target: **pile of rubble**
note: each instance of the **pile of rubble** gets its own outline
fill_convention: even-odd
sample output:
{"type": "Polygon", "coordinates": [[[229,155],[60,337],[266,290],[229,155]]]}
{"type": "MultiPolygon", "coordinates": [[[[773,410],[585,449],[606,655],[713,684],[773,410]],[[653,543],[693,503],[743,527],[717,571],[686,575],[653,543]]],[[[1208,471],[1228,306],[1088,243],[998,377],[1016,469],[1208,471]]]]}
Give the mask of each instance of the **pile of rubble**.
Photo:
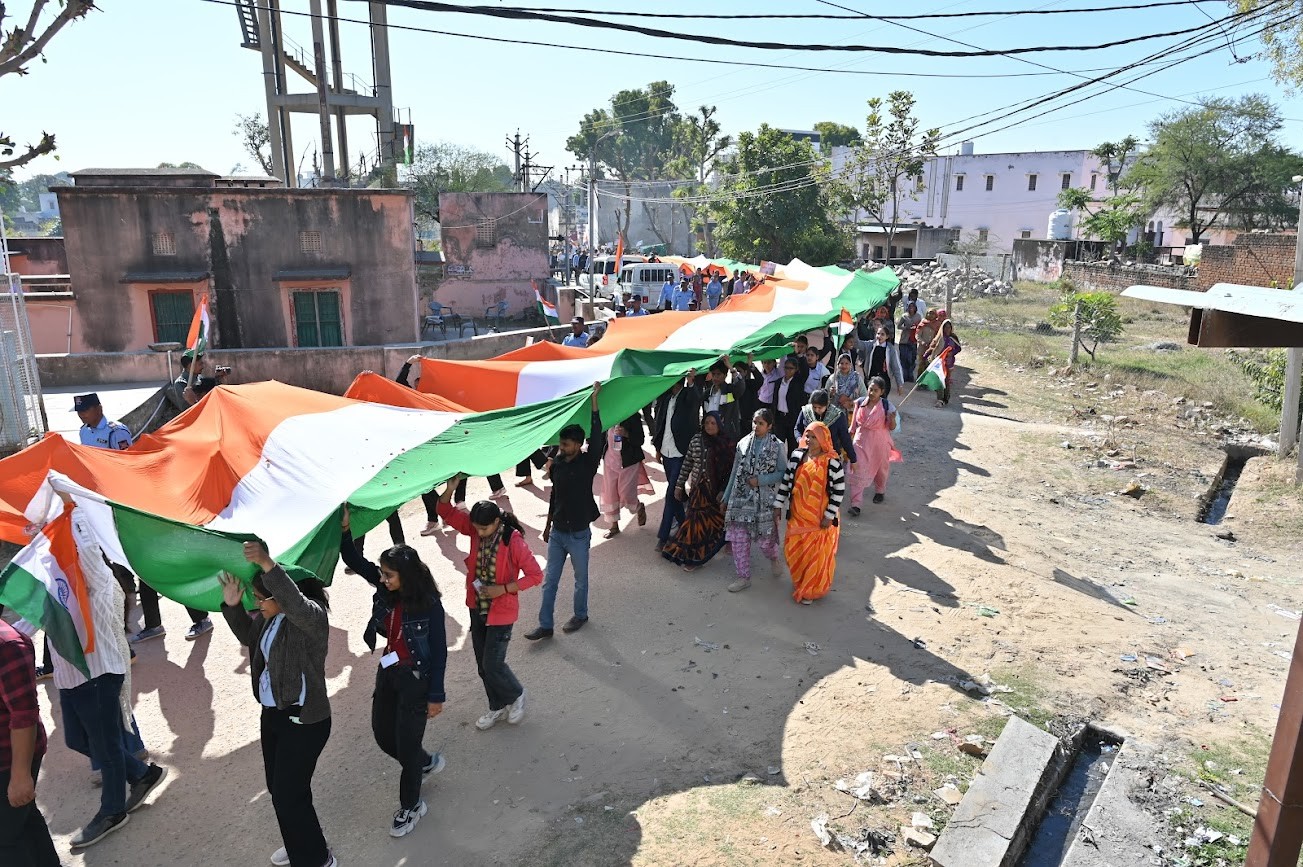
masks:
{"type": "Polygon", "coordinates": [[[910,289],[917,289],[923,298],[945,299],[948,287],[956,300],[979,296],[1008,296],[1013,294],[1012,282],[993,277],[976,267],[967,275],[963,269],[949,269],[933,261],[919,265],[898,265],[894,269],[901,280],[901,290],[907,294],[910,289]]]}

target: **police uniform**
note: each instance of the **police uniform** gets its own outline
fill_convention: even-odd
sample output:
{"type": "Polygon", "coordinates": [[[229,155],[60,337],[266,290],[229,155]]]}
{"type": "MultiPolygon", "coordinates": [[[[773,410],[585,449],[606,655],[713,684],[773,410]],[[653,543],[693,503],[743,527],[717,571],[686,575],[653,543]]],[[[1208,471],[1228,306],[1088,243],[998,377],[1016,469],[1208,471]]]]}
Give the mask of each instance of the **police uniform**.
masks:
{"type": "Polygon", "coordinates": [[[109,421],[106,417],[101,419],[99,424],[93,428],[83,424],[79,431],[80,441],[82,445],[100,448],[119,450],[128,448],[133,442],[129,429],[118,421],[109,421]]]}

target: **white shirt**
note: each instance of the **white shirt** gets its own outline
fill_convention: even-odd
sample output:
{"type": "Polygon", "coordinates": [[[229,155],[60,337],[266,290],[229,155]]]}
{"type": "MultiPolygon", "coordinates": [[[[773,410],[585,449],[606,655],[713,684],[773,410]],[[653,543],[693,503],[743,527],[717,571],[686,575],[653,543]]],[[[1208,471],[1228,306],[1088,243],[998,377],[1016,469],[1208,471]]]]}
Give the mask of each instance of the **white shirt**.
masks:
{"type": "MultiPolygon", "coordinates": [[[[81,569],[86,581],[91,620],[94,628],[95,651],[84,655],[92,679],[107,674],[127,675],[129,668],[129,648],[123,627],[124,591],[102,557],[100,548],[84,518],[74,509],[71,525],[81,569]]],[[[58,689],[72,689],[86,683],[88,679],[74,666],[60,656],[51,644],[51,658],[54,668],[53,682],[58,689]]]]}
{"type": "MultiPolygon", "coordinates": [[[[284,621],[284,614],[280,613],[271,619],[260,641],[260,647],[265,663],[269,659],[272,646],[284,621]]],[[[259,682],[259,699],[261,704],[266,707],[275,708],[277,704],[271,688],[270,673],[270,666],[265,664],[259,682]]],[[[303,684],[297,704],[301,706],[306,702],[306,678],[302,677],[303,684]]]]}
{"type": "Polygon", "coordinates": [[[682,453],[678,448],[673,435],[672,424],[675,409],[680,392],[671,396],[666,408],[666,422],[664,438],[661,447],[661,453],[663,458],[679,458],[683,457],[682,453]]]}
{"type": "Polygon", "coordinates": [[[781,380],[778,386],[777,409],[779,413],[788,413],[788,392],[789,386],[795,381],[795,376],[790,379],[785,379],[781,380]]]}

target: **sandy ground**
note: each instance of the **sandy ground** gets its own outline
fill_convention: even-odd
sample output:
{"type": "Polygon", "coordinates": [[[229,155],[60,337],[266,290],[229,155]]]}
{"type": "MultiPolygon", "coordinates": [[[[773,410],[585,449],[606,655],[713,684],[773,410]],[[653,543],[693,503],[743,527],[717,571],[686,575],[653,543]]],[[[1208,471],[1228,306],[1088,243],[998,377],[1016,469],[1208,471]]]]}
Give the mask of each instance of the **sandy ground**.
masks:
{"type": "MultiPolygon", "coordinates": [[[[328,665],[334,729],[314,779],[318,811],[342,864],[849,864],[849,855],[820,850],[808,826],[811,815],[850,806],[829,781],[880,766],[882,754],[1008,711],[959,687],[963,680],[1024,674],[1053,712],[1110,723],[1152,743],[1198,744],[1207,738],[1271,730],[1297,623],[1271,610],[1272,603],[1297,612],[1302,598],[1286,551],[1246,530],[1233,545],[1183,514],[1149,508],[1145,501],[1082,491],[1080,456],[1058,446],[1091,430],[1022,413],[1015,390],[1044,388],[970,351],[956,407],[936,409],[924,394],[906,404],[902,451],[886,502],[846,522],[833,593],[811,607],[793,605],[788,581],[759,560],[750,592],[728,594],[733,564],[728,556],[689,576],[653,553],[659,497],[647,524],[605,542],[595,530],[590,623],[582,632],[534,645],[521,637],[533,625],[539,590],[527,592],[509,659],[530,693],[529,715],[522,725],[479,732],[472,725],[486,706],[470,652],[458,570],[467,543],[451,535],[418,537],[425,518],[418,502],[402,511],[409,539],[431,563],[445,596],[449,619],[448,705],[427,730],[426,745],[447,755],[448,767],[424,787],[431,810],[409,837],[393,841],[386,832],[397,801],[397,766],[375,747],[369,728],[369,699],[377,660],[361,643],[371,595],[364,582],[338,571],[332,591],[333,627],[328,665]],[[1124,654],[1161,657],[1173,674],[1144,674],[1124,654]],[[748,771],[761,778],[755,786],[737,784],[748,771]]],[[[220,620],[214,633],[188,644],[183,609],[165,602],[166,639],[142,645],[133,674],[138,720],[147,745],[171,772],[165,785],[125,829],[66,862],[74,864],[262,864],[280,843],[262,777],[256,718],[243,653],[220,620]]],[[[39,799],[61,848],[98,805],[85,760],[62,747],[54,687],[42,684],[52,747],[39,781],[39,799]]],[[[538,552],[544,502],[538,489],[511,489],[511,500],[538,552]]],[[[1093,485],[1120,489],[1130,476],[1097,471],[1093,485]]],[[[557,611],[559,622],[570,614],[568,568],[557,611]]],[[[382,526],[367,539],[372,555],[388,542],[382,526]]],[[[483,481],[474,481],[471,496],[487,494],[483,481]]]]}

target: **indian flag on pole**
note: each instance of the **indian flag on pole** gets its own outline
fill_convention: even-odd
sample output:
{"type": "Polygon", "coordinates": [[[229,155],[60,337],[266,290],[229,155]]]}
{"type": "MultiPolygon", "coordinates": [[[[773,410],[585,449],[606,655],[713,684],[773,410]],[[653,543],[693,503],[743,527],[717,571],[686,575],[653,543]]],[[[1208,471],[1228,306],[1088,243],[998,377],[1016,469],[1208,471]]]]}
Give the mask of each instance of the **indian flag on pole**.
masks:
{"type": "Polygon", "coordinates": [[[934,360],[917,380],[917,386],[939,392],[945,388],[948,380],[948,373],[945,360],[950,351],[948,347],[934,360]]]}
{"type": "Polygon", "coordinates": [[[840,316],[836,328],[839,349],[844,342],[845,338],[855,330],[855,324],[854,319],[847,309],[843,307],[840,312],[840,316]]]}
{"type": "Polygon", "coordinates": [[[26,548],[21,550],[0,575],[0,604],[26,622],[15,625],[29,635],[39,629],[44,631],[58,653],[89,677],[84,654],[94,652],[94,632],[85,580],[81,570],[71,526],[72,509],[65,509],[60,515],[48,523],[26,548]]]}
{"type": "Polygon", "coordinates": [[[536,287],[535,292],[539,313],[544,317],[548,325],[556,325],[560,324],[558,311],[555,305],[543,298],[540,291],[536,287]]]}
{"type": "Polygon", "coordinates": [[[206,292],[201,298],[193,317],[186,343],[187,349],[196,355],[202,354],[207,350],[210,333],[210,322],[208,308],[208,296],[206,292]]]}

